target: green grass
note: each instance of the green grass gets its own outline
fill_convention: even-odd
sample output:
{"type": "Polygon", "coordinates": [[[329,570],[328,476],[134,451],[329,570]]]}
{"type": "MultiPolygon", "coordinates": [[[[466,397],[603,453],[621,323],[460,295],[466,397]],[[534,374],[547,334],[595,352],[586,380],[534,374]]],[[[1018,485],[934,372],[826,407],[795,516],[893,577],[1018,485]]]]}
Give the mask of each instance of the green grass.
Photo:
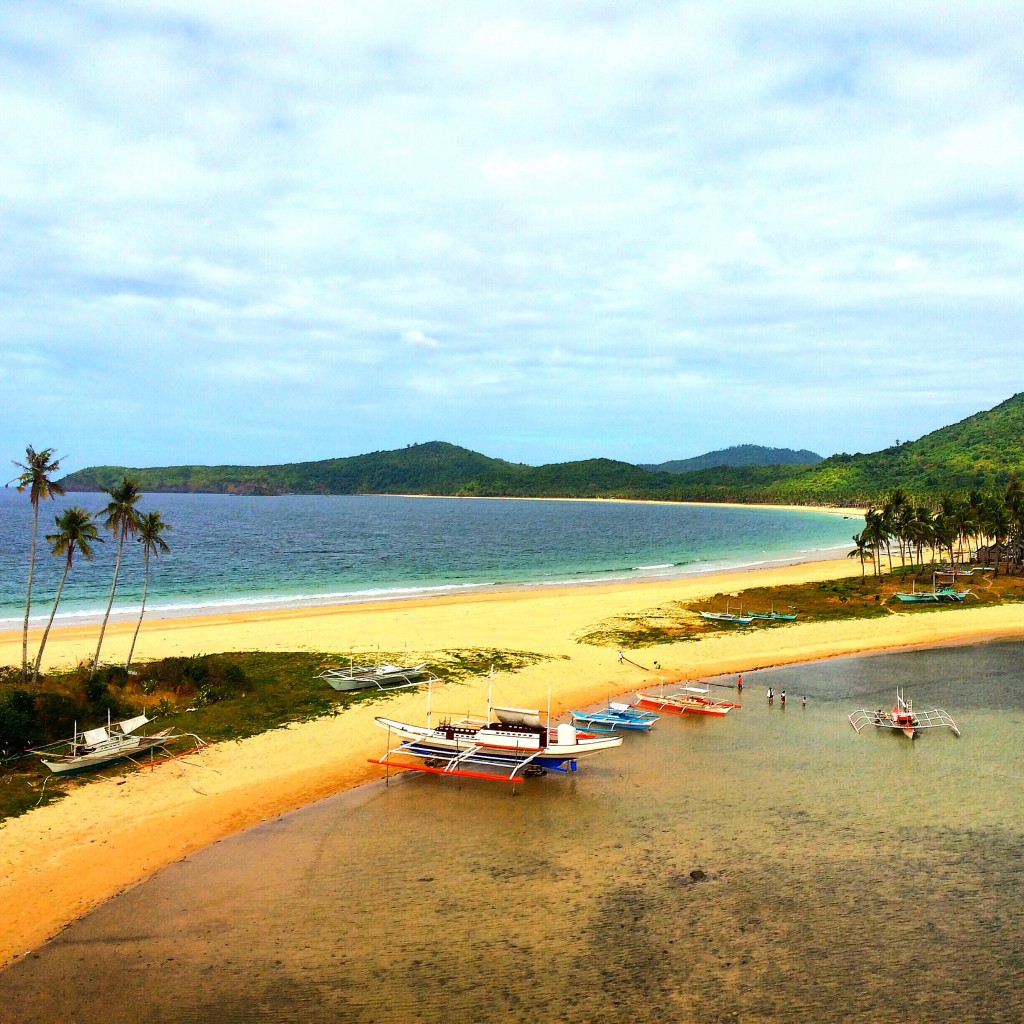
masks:
{"type": "MultiPolygon", "coordinates": [[[[895,598],[896,590],[909,591],[914,574],[901,575],[898,568],[894,575],[843,578],[830,581],[774,587],[760,587],[732,593],[717,593],[707,600],[698,602],[670,602],[661,606],[602,621],[576,638],[578,643],[596,646],[636,649],[678,642],[698,640],[702,637],[740,630],[789,628],[796,623],[773,621],[756,622],[744,626],[705,620],[699,614],[701,610],[769,612],[774,606],[775,612],[798,615],[797,623],[809,621],[835,621],[891,615],[950,614],[967,607],[1024,601],[1024,582],[1020,577],[978,578],[958,584],[958,589],[970,588],[972,592],[965,603],[903,604],[895,598]]],[[[931,567],[916,577],[918,589],[931,589],[931,567]]]]}
{"type": "MultiPolygon", "coordinates": [[[[115,721],[145,711],[163,726],[200,736],[207,742],[239,740],[274,729],[328,715],[342,714],[353,705],[391,700],[395,695],[372,691],[340,693],[316,677],[325,667],[350,664],[347,655],[297,652],[275,653],[259,651],[170,658],[138,665],[130,676],[117,667],[107,669],[91,682],[87,665],[41,678],[38,691],[27,692],[20,684],[20,673],[12,668],[0,669],[0,783],[0,821],[57,800],[77,785],[135,770],[130,760],[74,778],[56,779],[34,756],[19,756],[19,751],[69,737],[75,726],[89,728],[105,722],[108,708],[115,721]]],[[[494,672],[513,673],[546,657],[533,652],[478,648],[433,651],[429,666],[444,684],[458,684],[494,672]]],[[[409,655],[381,651],[372,661],[401,662],[409,655]]]]}

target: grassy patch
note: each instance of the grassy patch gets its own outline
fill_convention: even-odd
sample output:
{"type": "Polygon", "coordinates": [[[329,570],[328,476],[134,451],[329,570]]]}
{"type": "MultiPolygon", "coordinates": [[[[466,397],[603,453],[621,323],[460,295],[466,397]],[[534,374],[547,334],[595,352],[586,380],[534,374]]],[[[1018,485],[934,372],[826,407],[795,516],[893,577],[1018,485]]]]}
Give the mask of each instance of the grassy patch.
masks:
{"type": "Polygon", "coordinates": [[[809,621],[836,621],[896,614],[952,613],[964,607],[1024,601],[1024,581],[1017,577],[992,578],[991,574],[959,579],[957,590],[970,589],[971,593],[962,605],[954,602],[907,604],[896,599],[896,591],[931,590],[932,584],[931,569],[916,578],[899,574],[865,578],[853,577],[829,581],[773,587],[760,587],[732,593],[718,593],[706,600],[695,602],[670,602],[662,606],[602,621],[576,638],[577,642],[590,645],[634,649],[692,640],[738,630],[787,628],[795,623],[778,621],[756,621],[747,626],[704,620],[699,611],[747,611],[798,614],[797,623],[809,621]]]}
{"type": "MultiPolygon", "coordinates": [[[[116,776],[135,769],[130,761],[71,778],[57,779],[33,756],[19,756],[24,749],[70,737],[75,728],[91,728],[106,722],[108,709],[114,721],[145,712],[163,726],[198,735],[208,742],[239,740],[273,729],[327,715],[344,713],[352,705],[392,698],[378,691],[337,692],[317,676],[327,667],[350,664],[347,655],[296,652],[245,652],[170,658],[139,664],[130,676],[121,667],[106,668],[93,680],[86,665],[43,677],[37,690],[21,686],[19,670],[0,668],[0,821],[59,798],[72,787],[99,777],[116,776]]],[[[457,683],[484,675],[489,671],[513,673],[546,657],[532,652],[480,648],[445,650],[431,654],[430,667],[443,683],[457,683]]],[[[409,657],[381,651],[373,661],[400,662],[409,657]]]]}

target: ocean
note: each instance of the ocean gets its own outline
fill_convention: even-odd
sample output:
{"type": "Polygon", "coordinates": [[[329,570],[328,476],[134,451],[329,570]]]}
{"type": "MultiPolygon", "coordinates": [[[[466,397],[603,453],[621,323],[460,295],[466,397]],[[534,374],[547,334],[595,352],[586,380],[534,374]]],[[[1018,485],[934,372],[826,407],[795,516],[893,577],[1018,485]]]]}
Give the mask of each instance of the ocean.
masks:
{"type": "Polygon", "coordinates": [[[649,735],[627,735],[621,748],[588,759],[576,773],[528,780],[516,789],[492,782],[409,775],[362,787],[235,835],[171,866],[97,910],[0,975],[0,1023],[25,1024],[94,1020],[202,1024],[272,1022],[629,1022],[1014,1022],[1024,1020],[1024,796],[1020,737],[1024,719],[1021,642],[995,642],[828,661],[744,674],[743,707],[721,721],[662,718],[649,735]],[[963,732],[929,731],[914,741],[870,728],[857,735],[846,718],[855,708],[889,707],[900,684],[919,708],[944,707],[963,732]],[[767,685],[790,695],[788,708],[764,700],[767,685]]]}
{"type": "MultiPolygon", "coordinates": [[[[157,510],[174,529],[165,536],[172,552],[152,560],[147,616],[184,615],[443,594],[499,587],[536,587],[686,576],[709,571],[840,555],[851,549],[850,537],[861,528],[857,520],[819,512],[622,502],[339,496],[246,497],[197,494],[145,495],[141,510],[157,510]]],[[[0,490],[0,629],[18,629],[23,619],[32,511],[26,495],[0,490]]],[[[95,620],[106,607],[117,544],[108,537],[90,562],[78,557],[68,577],[57,620],[63,624],[95,620]]],[[[35,625],[46,622],[64,563],[52,556],[44,539],[62,508],[75,503],[95,513],[105,505],[105,494],[76,494],[42,504],[32,611],[35,625]]],[[[115,618],[136,618],[142,590],[142,556],[137,544],[127,544],[115,606],[115,618]]]]}

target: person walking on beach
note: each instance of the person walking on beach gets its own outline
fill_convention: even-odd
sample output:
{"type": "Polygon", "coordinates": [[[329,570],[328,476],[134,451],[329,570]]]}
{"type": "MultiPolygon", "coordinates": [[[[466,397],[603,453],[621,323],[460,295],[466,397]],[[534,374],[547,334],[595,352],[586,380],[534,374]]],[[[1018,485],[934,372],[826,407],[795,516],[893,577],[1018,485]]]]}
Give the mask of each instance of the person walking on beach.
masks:
{"type": "Polygon", "coordinates": [[[743,674],[739,674],[737,680],[737,689],[739,693],[742,693],[743,686],[742,675],[743,674]]]}
{"type": "Polygon", "coordinates": [[[617,653],[618,663],[622,664],[624,660],[624,656],[621,650],[620,649],[617,653]]]}
{"type": "Polygon", "coordinates": [[[770,707],[773,704],[774,696],[773,690],[770,686],[767,691],[767,700],[770,707]]]}
{"type": "Polygon", "coordinates": [[[802,702],[802,707],[806,708],[807,704],[807,697],[803,695],[802,702]]]}
{"type": "Polygon", "coordinates": [[[780,697],[780,703],[782,707],[785,707],[786,699],[786,690],[782,690],[780,697]]]}

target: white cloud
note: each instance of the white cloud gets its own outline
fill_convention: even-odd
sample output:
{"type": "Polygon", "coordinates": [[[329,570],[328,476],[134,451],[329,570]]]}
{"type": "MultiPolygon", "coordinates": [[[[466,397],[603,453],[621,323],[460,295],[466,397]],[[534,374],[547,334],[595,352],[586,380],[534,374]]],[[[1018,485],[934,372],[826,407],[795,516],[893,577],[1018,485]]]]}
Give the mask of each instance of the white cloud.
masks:
{"type": "Polygon", "coordinates": [[[179,461],[273,461],[346,454],[438,436],[520,461],[606,454],[646,461],[697,454],[693,449],[647,452],[662,421],[693,445],[762,440],[766,407],[780,397],[771,443],[819,449],[870,449],[998,402],[1023,386],[1017,358],[1024,256],[1024,112],[1018,59],[1024,19],[1015,5],[996,3],[969,12],[954,3],[857,3],[839,12],[814,3],[694,5],[690,3],[459,5],[387,0],[371,5],[210,0],[101,1],[84,7],[0,1],[0,112],[6,139],[0,157],[0,350],[4,358],[0,431],[20,444],[61,442],[22,434],[41,426],[30,404],[44,367],[53,367],[77,402],[53,405],[45,429],[81,435],[87,461],[146,463],[150,444],[179,461]],[[100,422],[113,395],[177,403],[160,438],[109,432],[100,422]],[[964,352],[985,351],[1001,371],[964,388],[964,352]],[[862,391],[845,416],[822,416],[821,394],[852,395],[854,378],[862,391]],[[367,406],[357,422],[348,414],[353,394],[367,406]],[[196,381],[219,381],[216,399],[196,381]]]}

